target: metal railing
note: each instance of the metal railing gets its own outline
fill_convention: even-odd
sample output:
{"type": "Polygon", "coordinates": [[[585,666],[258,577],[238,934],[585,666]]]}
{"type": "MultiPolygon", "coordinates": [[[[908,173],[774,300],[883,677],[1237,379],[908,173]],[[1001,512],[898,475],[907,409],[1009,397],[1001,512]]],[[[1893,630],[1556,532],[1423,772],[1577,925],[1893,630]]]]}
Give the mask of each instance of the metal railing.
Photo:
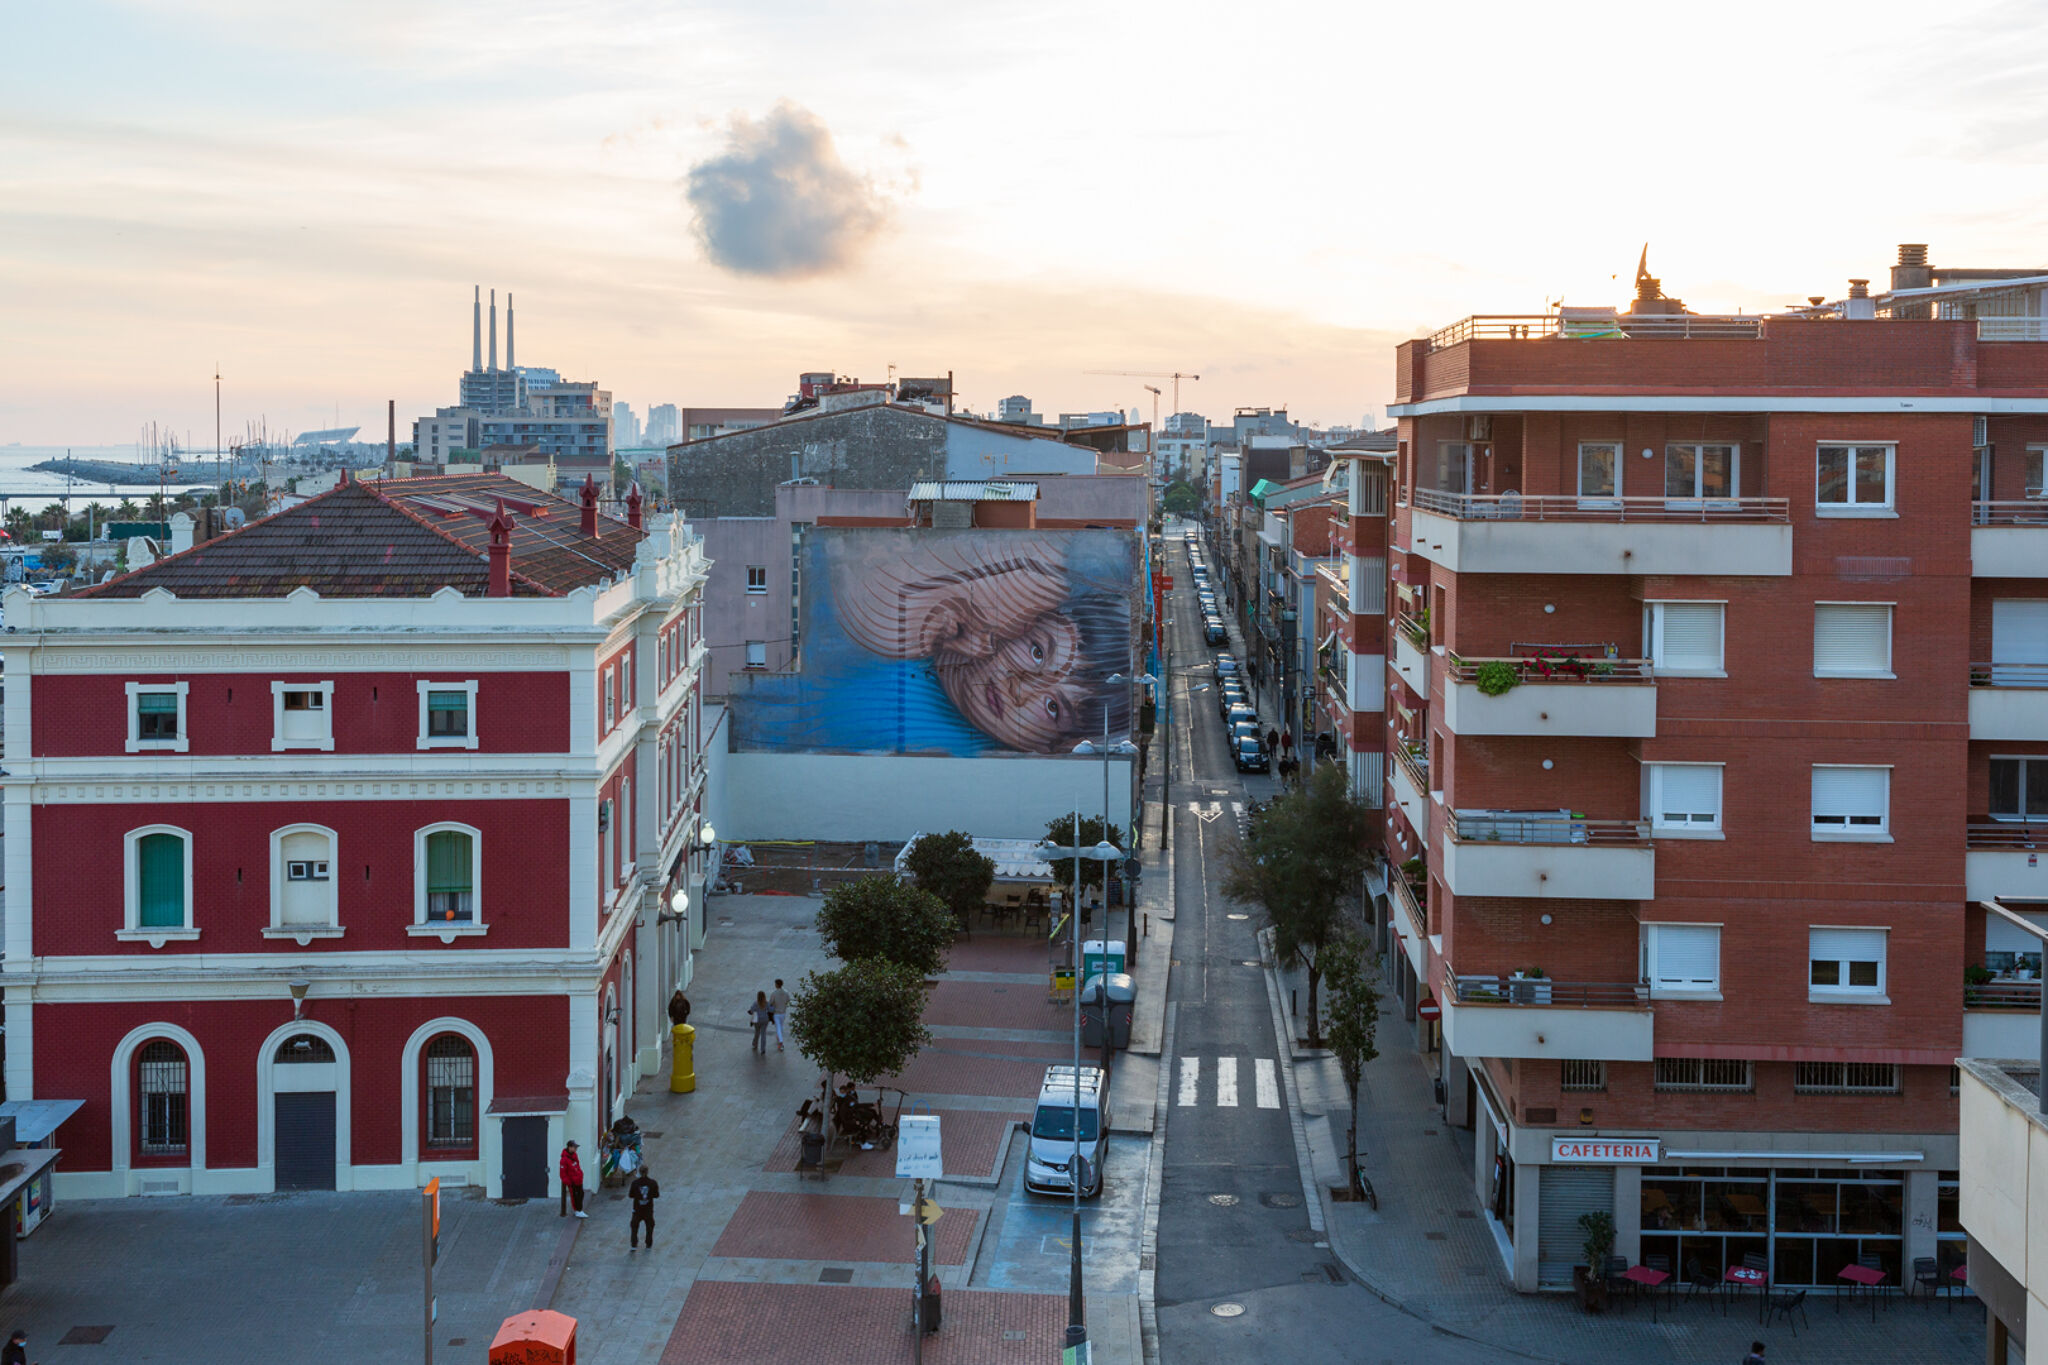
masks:
{"type": "Polygon", "coordinates": [[[1577,340],[1624,339],[1760,339],[1764,334],[1764,318],[1747,316],[1677,314],[1615,315],[1610,323],[1605,317],[1574,317],[1567,320],[1554,313],[1542,315],[1476,315],[1463,318],[1433,333],[1425,342],[1430,352],[1472,340],[1572,339],[1577,340]]]}
{"type": "Polygon", "coordinates": [[[2017,821],[1994,821],[1989,823],[1971,823],[1966,828],[1966,847],[1971,850],[1984,851],[2029,851],[2048,848],[2048,824],[2032,825],[2017,821]]]}
{"type": "Polygon", "coordinates": [[[1978,317],[1978,340],[1983,341],[2020,341],[2035,342],[2048,341],[2048,317],[2031,316],[1978,317]]]}
{"type": "Polygon", "coordinates": [[[1459,843],[1502,843],[1524,845],[1563,845],[1622,846],[1647,844],[1651,835],[1648,821],[1642,820],[1588,819],[1568,811],[1462,811],[1446,810],[1446,829],[1450,838],[1459,843]]]}
{"type": "Polygon", "coordinates": [[[1976,687],[2048,688],[2048,663],[2015,663],[1995,662],[1974,662],[1970,664],[1970,685],[1976,687]]]}
{"type": "Polygon", "coordinates": [[[1407,775],[1419,794],[1426,798],[1430,790],[1427,758],[1397,739],[1393,746],[1395,760],[1407,775]]]}
{"type": "Polygon", "coordinates": [[[1457,1004],[1599,1008],[1647,1008],[1650,1000],[1648,982],[1575,982],[1542,977],[1458,973],[1450,962],[1445,962],[1444,979],[1451,1002],[1457,1004]]]}
{"type": "Polygon", "coordinates": [[[2015,500],[1979,500],[1971,502],[1972,524],[1980,526],[2048,526],[2048,497],[2039,496],[2036,489],[2036,496],[2015,500]]]}
{"type": "Polygon", "coordinates": [[[1505,663],[1514,666],[1519,683],[1642,683],[1654,681],[1652,660],[1597,656],[1589,657],[1560,654],[1495,658],[1446,654],[1447,672],[1449,680],[1465,683],[1475,683],[1480,667],[1492,663],[1505,663]]]}
{"type": "Polygon", "coordinates": [[[1392,897],[1405,910],[1408,923],[1414,933],[1425,936],[1428,932],[1427,919],[1404,873],[1397,866],[1390,869],[1389,886],[1392,897]]]}
{"type": "Polygon", "coordinates": [[[1400,613],[1396,619],[1397,628],[1416,649],[1427,652],[1430,647],[1428,629],[1410,613],[1400,613]]]}
{"type": "MultiPolygon", "coordinates": [[[[1789,522],[1789,500],[1781,497],[1613,497],[1557,495],[1526,495],[1519,492],[1479,495],[1420,488],[1413,491],[1415,508],[1460,520],[1479,521],[1496,520],[1585,523],[1589,522],[1716,523],[1732,522],[1781,523],[1789,522]]],[[[2036,505],[2043,524],[2048,524],[2048,505],[2036,505]]]]}
{"type": "Polygon", "coordinates": [[[1963,1004],[1966,1009],[1987,1009],[2038,1010],[2042,1001],[2042,981],[2037,980],[1994,980],[1976,984],[1966,982],[1963,987],[1963,1004]]]}

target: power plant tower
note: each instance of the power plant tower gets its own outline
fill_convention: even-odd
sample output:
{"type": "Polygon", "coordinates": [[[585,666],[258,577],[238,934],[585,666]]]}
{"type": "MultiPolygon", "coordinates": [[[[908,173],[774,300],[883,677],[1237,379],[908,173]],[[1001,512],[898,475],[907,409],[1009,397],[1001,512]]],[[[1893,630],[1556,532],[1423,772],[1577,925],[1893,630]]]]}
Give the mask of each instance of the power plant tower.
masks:
{"type": "Polygon", "coordinates": [[[506,370],[512,370],[516,368],[514,360],[514,334],[513,297],[508,290],[505,337],[506,351],[506,370]]]}
{"type": "Polygon", "coordinates": [[[489,369],[493,372],[498,371],[497,352],[497,311],[494,288],[490,305],[489,369]]]}
{"type": "Polygon", "coordinates": [[[473,307],[473,343],[472,372],[482,370],[482,312],[481,291],[479,286],[476,291],[473,307]]]}

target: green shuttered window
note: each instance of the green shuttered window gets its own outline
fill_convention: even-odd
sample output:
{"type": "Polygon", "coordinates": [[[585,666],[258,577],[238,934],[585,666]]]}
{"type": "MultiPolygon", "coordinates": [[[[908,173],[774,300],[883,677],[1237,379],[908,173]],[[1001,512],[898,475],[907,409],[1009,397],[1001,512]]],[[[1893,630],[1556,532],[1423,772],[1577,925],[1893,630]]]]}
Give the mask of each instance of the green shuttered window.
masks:
{"type": "Polygon", "coordinates": [[[186,842],[178,835],[158,833],[144,836],[137,841],[138,879],[138,924],[144,928],[183,928],[186,924],[186,842]]]}

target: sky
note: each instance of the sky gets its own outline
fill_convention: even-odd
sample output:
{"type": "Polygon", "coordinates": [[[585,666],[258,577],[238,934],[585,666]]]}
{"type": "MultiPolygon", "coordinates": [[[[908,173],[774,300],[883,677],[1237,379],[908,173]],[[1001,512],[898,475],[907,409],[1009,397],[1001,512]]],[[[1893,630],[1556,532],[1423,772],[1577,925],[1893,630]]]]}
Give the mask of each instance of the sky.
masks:
{"type": "Polygon", "coordinates": [[[1275,406],[1326,425],[1384,418],[1396,343],[1467,315],[1625,302],[1643,243],[1667,290],[1700,311],[1766,310],[1887,273],[1899,241],[1928,242],[1936,265],[2048,265],[2048,6],[1999,0],[1681,6],[1041,0],[1030,3],[599,0],[370,0],[289,6],[270,0],[69,0],[11,10],[0,71],[0,444],[126,444],[150,420],[211,445],[216,364],[230,439],[257,417],[283,430],[400,422],[455,402],[476,285],[518,297],[519,360],[601,383],[631,405],[776,406],[808,369],[874,378],[951,372],[974,410],[1022,392],[1044,413],[1153,406],[1148,380],[1086,371],[1186,372],[1180,407],[1224,419],[1235,406],[1275,406]]]}

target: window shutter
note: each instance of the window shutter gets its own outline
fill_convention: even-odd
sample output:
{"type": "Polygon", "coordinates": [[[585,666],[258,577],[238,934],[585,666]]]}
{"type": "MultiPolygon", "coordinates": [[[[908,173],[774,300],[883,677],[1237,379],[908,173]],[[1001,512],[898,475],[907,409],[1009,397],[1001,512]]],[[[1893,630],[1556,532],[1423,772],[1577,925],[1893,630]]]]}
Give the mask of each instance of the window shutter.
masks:
{"type": "Polygon", "coordinates": [[[185,923],[184,890],[184,868],[185,846],[182,838],[170,834],[150,834],[138,840],[138,911],[140,927],[183,927],[185,923]]]}
{"type": "Polygon", "coordinates": [[[1879,929],[1816,928],[1810,930],[1810,959],[1825,961],[1885,961],[1888,933],[1879,929]]]}
{"type": "Polygon", "coordinates": [[[471,853],[469,836],[455,831],[441,831],[429,835],[427,839],[428,871],[428,893],[465,893],[471,889],[471,853]]]}
{"type": "Polygon", "coordinates": [[[1812,771],[1812,811],[1816,820],[1828,818],[1838,822],[1855,817],[1876,817],[1881,820],[1887,813],[1888,770],[1880,768],[1836,767],[1815,766],[1812,771]]]}
{"type": "Polygon", "coordinates": [[[1653,818],[1655,823],[1669,825],[1711,825],[1718,823],[1721,793],[1721,768],[1711,765],[1661,764],[1654,769],[1658,777],[1659,799],[1653,818]]]}
{"type": "Polygon", "coordinates": [[[1664,989],[1709,990],[1717,989],[1720,929],[1714,926],[1653,925],[1653,984],[1664,989]]]}
{"type": "Polygon", "coordinates": [[[1656,665],[1676,670],[1719,671],[1723,666],[1722,622],[1724,605],[1718,603],[1671,602],[1656,604],[1661,617],[1662,639],[1656,665]]]}
{"type": "Polygon", "coordinates": [[[1814,671],[1816,675],[1859,675],[1891,672],[1891,606],[1885,605],[1816,604],[1814,647],[1814,671]]]}

